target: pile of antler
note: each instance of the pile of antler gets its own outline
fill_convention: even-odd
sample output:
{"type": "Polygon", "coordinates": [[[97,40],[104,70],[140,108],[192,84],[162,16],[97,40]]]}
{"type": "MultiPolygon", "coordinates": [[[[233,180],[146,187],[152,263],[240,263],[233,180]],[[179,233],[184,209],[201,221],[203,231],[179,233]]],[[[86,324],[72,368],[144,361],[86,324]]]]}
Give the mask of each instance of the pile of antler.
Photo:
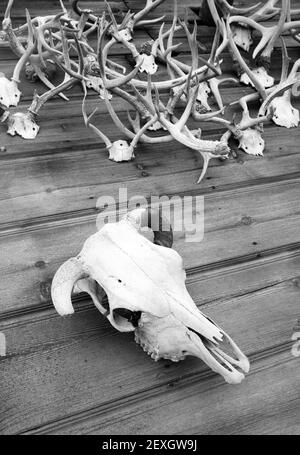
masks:
{"type": "Polygon", "coordinates": [[[289,60],[283,35],[289,35],[300,43],[300,21],[293,20],[300,12],[290,8],[290,0],[270,0],[265,3],[242,9],[232,6],[233,1],[219,0],[199,0],[199,16],[214,24],[216,29],[209,59],[204,59],[200,54],[204,47],[198,42],[196,21],[191,30],[187,15],[182,21],[178,16],[176,0],[174,2],[174,19],[168,30],[162,17],[146,21],[145,16],[164,0],[147,0],[144,8],[140,12],[123,14],[119,23],[108,2],[105,11],[100,17],[91,11],[79,9],[78,0],[70,0],[71,11],[67,10],[61,0],[61,12],[56,15],[32,18],[26,9],[27,23],[14,30],[11,19],[13,0],[9,0],[0,32],[0,47],[8,44],[19,59],[10,80],[2,74],[0,78],[0,118],[7,126],[9,135],[17,134],[26,139],[34,139],[38,133],[37,115],[44,104],[57,95],[66,100],[65,91],[80,83],[83,91],[82,111],[85,125],[99,136],[109,151],[109,158],[115,161],[127,161],[134,158],[134,150],[138,142],[155,144],[175,140],[201,154],[205,163],[199,181],[205,176],[210,158],[227,158],[230,153],[229,140],[237,140],[239,148],[252,155],[262,155],[266,144],[262,136],[264,123],[272,120],[278,125],[290,128],[299,125],[299,113],[291,104],[292,89],[300,80],[298,72],[299,59],[289,69],[289,60]],[[105,103],[112,120],[123,135],[123,139],[113,142],[92,121],[95,111],[88,115],[86,107],[87,90],[93,90],[101,103],[105,103]],[[9,106],[17,106],[21,95],[19,88],[20,74],[24,70],[28,79],[42,81],[49,90],[41,95],[34,93],[32,102],[25,112],[10,111],[9,106]],[[250,85],[254,92],[231,102],[229,106],[224,106],[218,86],[225,82],[250,85]],[[219,124],[226,131],[219,140],[205,140],[201,138],[201,130],[188,128],[189,119],[198,125],[208,122],[219,124]],[[111,48],[119,42],[130,52],[136,66],[127,74],[125,68],[111,59],[111,48]],[[161,24],[157,38],[146,42],[138,49],[134,42],[135,30],[150,23],[161,24]],[[282,41],[282,69],[280,81],[276,82],[270,71],[271,56],[278,38],[282,41]],[[120,97],[128,103],[134,115],[129,113],[127,126],[118,116],[111,101],[111,97],[120,97]],[[189,48],[189,64],[180,60],[180,44],[174,44],[174,37],[179,30],[184,30],[189,48]],[[239,80],[222,74],[222,54],[229,53],[239,80]],[[168,80],[154,82],[152,76],[158,70],[158,64],[166,66],[168,74],[168,80]],[[63,71],[63,79],[59,85],[53,86],[53,74],[59,69],[63,71]],[[213,111],[208,102],[208,97],[211,92],[219,109],[213,111]],[[241,107],[241,119],[236,123],[232,106],[241,107]],[[252,100],[260,103],[253,105],[257,115],[251,118],[248,105],[252,100]],[[92,47],[91,38],[97,34],[96,46],[92,47]],[[147,80],[138,77],[138,72],[147,74],[147,80]],[[276,25],[262,25],[271,18],[276,25]]]}

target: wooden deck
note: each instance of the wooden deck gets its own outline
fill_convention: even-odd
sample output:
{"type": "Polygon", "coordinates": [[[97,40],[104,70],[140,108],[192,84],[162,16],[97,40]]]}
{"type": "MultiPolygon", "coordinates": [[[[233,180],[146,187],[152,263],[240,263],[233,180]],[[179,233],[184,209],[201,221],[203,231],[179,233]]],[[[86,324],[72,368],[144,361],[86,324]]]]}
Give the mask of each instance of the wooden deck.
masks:
{"type": "MultiPolygon", "coordinates": [[[[300,129],[289,130],[270,125],[265,128],[266,150],[264,158],[252,158],[240,152],[226,163],[212,161],[206,178],[200,186],[194,185],[202,166],[201,156],[175,142],[167,146],[138,146],[136,161],[116,164],[107,159],[107,152],[96,136],[84,127],[80,106],[81,95],[79,87],[69,92],[70,102],[54,99],[40,113],[41,130],[35,142],[7,136],[4,126],[0,126],[0,168],[0,330],[7,339],[7,356],[0,358],[0,434],[300,434],[300,359],[292,355],[292,336],[297,330],[297,322],[300,316],[300,129]],[[84,240],[96,230],[95,219],[102,207],[96,207],[97,199],[103,195],[117,196],[120,187],[127,187],[129,195],[205,195],[205,237],[202,243],[186,243],[178,234],[173,247],[184,257],[189,291],[203,312],[217,320],[251,359],[251,371],[240,386],[230,386],[194,357],[178,364],[167,361],[154,362],[134,343],[132,334],[121,334],[115,331],[84,296],[76,299],[74,317],[62,318],[55,313],[50,298],[50,286],[53,275],[61,263],[78,252],[84,240]]],[[[16,1],[13,10],[15,23],[25,22],[25,5],[33,16],[58,10],[58,0],[16,1]]],[[[97,121],[113,140],[121,137],[100,103],[97,121]]],[[[11,51],[1,49],[0,70],[11,76],[16,59],[11,51]]],[[[226,103],[250,89],[227,85],[222,91],[226,103]]],[[[21,107],[28,106],[34,86],[30,82],[24,82],[21,107]]],[[[208,124],[203,127],[205,137],[218,138],[221,132],[215,125],[208,124]]],[[[123,48],[116,48],[116,61],[130,67],[130,59],[123,48]]],[[[203,26],[198,31],[202,41],[209,47],[213,30],[203,26]]],[[[168,0],[155,13],[164,12],[169,22],[172,18],[172,2],[168,0]]],[[[138,37],[142,43],[158,30],[153,26],[139,32],[138,37]]],[[[294,59],[299,57],[299,46],[287,38],[290,56],[294,59]]],[[[122,9],[137,8],[141,1],[126,0],[118,2],[122,9]]],[[[275,72],[280,73],[281,52],[277,48],[273,61],[275,72]]],[[[127,114],[125,104],[117,100],[116,107],[123,117],[127,114]]],[[[187,51],[187,43],[180,36],[182,59],[187,51]]],[[[104,6],[99,2],[88,2],[97,12],[104,6]]],[[[89,107],[97,103],[97,97],[89,94],[89,107]]],[[[0,0],[0,14],[2,18],[6,2],[0,0]]],[[[225,66],[230,73],[230,59],[225,57],[225,66]]],[[[300,108],[300,99],[294,99],[295,107],[300,108]]]]}

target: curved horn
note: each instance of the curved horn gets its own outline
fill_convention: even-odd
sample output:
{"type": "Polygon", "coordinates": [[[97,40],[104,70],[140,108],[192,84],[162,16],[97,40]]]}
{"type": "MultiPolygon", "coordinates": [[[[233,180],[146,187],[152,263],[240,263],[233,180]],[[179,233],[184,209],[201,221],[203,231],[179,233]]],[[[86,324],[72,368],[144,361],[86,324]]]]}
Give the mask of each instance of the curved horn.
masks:
{"type": "Polygon", "coordinates": [[[53,279],[51,289],[51,294],[53,303],[56,310],[61,316],[69,315],[74,313],[74,309],[72,304],[71,297],[72,291],[75,284],[79,279],[86,278],[87,276],[83,269],[82,265],[78,259],[79,258],[71,258],[59,267],[53,279]]]}
{"type": "Polygon", "coordinates": [[[161,207],[158,209],[149,207],[141,209],[137,209],[131,212],[127,215],[127,219],[139,229],[144,227],[148,227],[153,230],[154,236],[154,244],[166,247],[171,248],[173,244],[173,234],[172,227],[169,220],[162,215],[161,207]]]}

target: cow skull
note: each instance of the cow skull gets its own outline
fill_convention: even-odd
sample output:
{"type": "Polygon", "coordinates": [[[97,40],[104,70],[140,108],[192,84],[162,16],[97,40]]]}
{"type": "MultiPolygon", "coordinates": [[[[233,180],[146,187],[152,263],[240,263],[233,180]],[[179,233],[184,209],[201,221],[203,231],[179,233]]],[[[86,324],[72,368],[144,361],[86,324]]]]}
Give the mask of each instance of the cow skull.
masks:
{"type": "Polygon", "coordinates": [[[213,370],[222,375],[228,383],[240,383],[244,377],[243,373],[249,371],[249,364],[248,360],[226,333],[197,309],[185,286],[186,277],[181,258],[177,252],[171,249],[173,238],[171,226],[161,215],[159,211],[150,208],[133,210],[117,223],[108,223],[86,241],[79,255],[66,261],[58,270],[53,279],[51,292],[54,305],[60,316],[68,315],[74,312],[71,300],[72,291],[89,293],[95,305],[117,330],[124,332],[135,331],[135,340],[155,361],[162,358],[178,361],[189,355],[199,357],[213,370]],[[153,243],[138,231],[147,226],[151,227],[154,233],[153,243]],[[228,354],[228,347],[234,354],[234,358],[228,354]],[[227,352],[221,351],[221,345],[225,347],[227,352]],[[108,299],[106,304],[105,293],[108,299]]]}

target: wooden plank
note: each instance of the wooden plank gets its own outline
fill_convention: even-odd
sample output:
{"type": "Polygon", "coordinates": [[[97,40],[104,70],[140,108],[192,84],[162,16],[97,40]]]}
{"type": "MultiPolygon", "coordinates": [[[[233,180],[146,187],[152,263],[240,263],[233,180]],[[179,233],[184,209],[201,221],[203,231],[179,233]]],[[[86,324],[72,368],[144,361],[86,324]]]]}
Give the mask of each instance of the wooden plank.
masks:
{"type": "MultiPolygon", "coordinates": [[[[38,81],[32,82],[26,79],[25,75],[22,71],[20,76],[21,84],[18,86],[22,93],[21,101],[19,105],[20,106],[24,105],[25,103],[29,105],[32,99],[34,91],[37,90],[38,94],[41,94],[48,90],[46,86],[42,83],[38,81]]],[[[2,72],[9,78],[13,75],[13,71],[15,66],[17,62],[16,60],[9,60],[1,59],[0,64],[0,72],[2,72]]],[[[132,71],[131,65],[129,65],[128,61],[124,55],[114,55],[113,59],[116,64],[123,65],[128,72],[132,71]]],[[[78,84],[64,94],[70,99],[75,97],[82,96],[82,89],[80,84],[78,84]]],[[[58,71],[55,77],[50,81],[57,86],[62,80],[62,72],[58,71]]],[[[68,103],[62,101],[61,105],[67,106],[68,103]]],[[[90,90],[89,93],[90,94],[94,93],[96,97],[96,93],[90,90]]],[[[60,100],[60,97],[55,99],[60,100]]],[[[49,105],[47,102],[47,108],[49,105]]]]}
{"type": "MultiPolygon", "coordinates": [[[[247,188],[214,194],[205,198],[205,240],[199,243],[186,243],[184,232],[176,232],[174,247],[183,256],[186,268],[198,268],[217,267],[224,262],[247,260],[270,250],[280,250],[288,248],[292,245],[299,245],[299,213],[297,213],[300,185],[294,181],[247,188]]],[[[2,235],[0,241],[3,258],[0,268],[1,276],[0,288],[2,300],[1,305],[1,312],[5,312],[43,304],[49,301],[49,293],[51,280],[55,271],[64,260],[77,254],[86,238],[96,231],[95,219],[93,215],[86,217],[49,223],[43,225],[24,228],[20,230],[19,235],[2,235]]],[[[189,207],[193,209],[191,201],[189,207]]]]}
{"type": "MultiPolygon", "coordinates": [[[[26,0],[26,7],[29,11],[32,17],[35,17],[41,15],[51,15],[56,14],[61,11],[60,3],[59,0],[44,0],[37,2],[33,0],[26,0]]],[[[106,7],[104,0],[92,1],[81,0],[81,4],[83,8],[92,9],[95,13],[100,15],[106,7]]],[[[16,19],[17,20],[21,18],[26,22],[25,8],[24,3],[19,1],[15,1],[12,8],[11,14],[12,20],[16,19]]],[[[125,11],[127,10],[126,6],[122,0],[117,0],[109,2],[113,10],[117,12],[118,10],[125,11]]],[[[0,16],[3,17],[7,3],[7,0],[0,0],[0,16]]],[[[68,1],[65,2],[67,9],[68,7],[68,1]]]]}
{"type": "MultiPolygon", "coordinates": [[[[9,156],[10,152],[23,156],[25,151],[30,151],[32,155],[36,149],[49,150],[53,148],[57,150],[59,143],[62,150],[65,145],[78,147],[78,137],[82,137],[86,142],[90,137],[95,144],[97,135],[91,134],[90,130],[85,128],[82,117],[81,110],[82,97],[78,97],[78,92],[69,92],[67,95],[74,98],[68,102],[58,99],[53,99],[41,110],[38,118],[38,122],[41,127],[39,134],[35,140],[25,140],[17,136],[13,137],[5,134],[6,126],[0,123],[1,145],[6,148],[5,155],[2,151],[0,158],[9,156]]],[[[91,92],[89,97],[90,103],[87,107],[87,111],[90,112],[97,106],[99,113],[95,118],[96,125],[101,125],[107,135],[111,134],[110,131],[115,131],[118,135],[118,129],[113,125],[111,120],[107,113],[105,103],[98,98],[97,94],[91,92]],[[101,117],[102,112],[105,115],[101,117]]],[[[223,100],[226,105],[241,98],[240,97],[253,92],[251,88],[245,87],[228,87],[224,86],[221,90],[223,100]]],[[[212,122],[199,122],[189,121],[188,124],[191,128],[201,128],[206,136],[210,132],[223,134],[224,129],[212,122]]],[[[113,104],[117,112],[121,112],[128,109],[128,105],[118,97],[113,97],[113,104]]],[[[274,135],[278,136],[287,134],[285,129],[277,127],[270,122],[266,127],[267,131],[272,124],[274,135]]],[[[238,108],[228,108],[226,112],[226,118],[230,119],[234,112],[239,112],[238,108]]],[[[28,106],[27,102],[22,104],[16,109],[11,109],[24,112],[28,106]]],[[[252,116],[257,115],[258,104],[254,103],[251,112],[252,116]]],[[[300,108],[300,101],[295,97],[293,104],[295,108],[300,108]]],[[[126,113],[123,113],[120,118],[129,126],[126,113]]],[[[162,94],[162,99],[165,103],[167,99],[166,94],[162,94]]]]}
{"type": "MultiPolygon", "coordinates": [[[[1,433],[8,434],[24,431],[58,420],[56,430],[62,427],[64,417],[87,420],[96,408],[97,413],[102,410],[115,409],[120,399],[120,413],[127,409],[133,393],[143,404],[148,396],[156,395],[156,390],[167,391],[171,384],[180,382],[184,388],[191,377],[198,376],[198,386],[210,391],[216,384],[223,384],[223,380],[211,372],[199,360],[192,358],[178,364],[173,364],[168,361],[154,362],[148,357],[132,341],[132,335],[118,333],[93,309],[84,309],[70,318],[61,318],[50,313],[45,313],[23,323],[21,319],[1,324],[1,329],[6,335],[9,355],[1,360],[1,392],[6,397],[2,413],[1,433]]],[[[217,321],[224,329],[228,331],[243,350],[249,355],[258,351],[262,357],[269,356],[273,346],[290,346],[290,342],[293,326],[299,314],[299,288],[293,279],[274,286],[226,301],[218,300],[202,306],[201,310],[217,321]]],[[[226,385],[220,387],[227,391],[226,385]]]]}
{"type": "Polygon", "coordinates": [[[300,435],[299,411],[300,403],[298,391],[299,360],[293,359],[289,352],[275,356],[268,361],[262,360],[255,364],[251,373],[239,387],[222,386],[216,381],[213,387],[205,381],[198,382],[199,375],[193,378],[188,386],[183,386],[179,383],[159,391],[154,395],[149,395],[141,402],[132,397],[132,401],[124,406],[108,407],[106,411],[96,408],[91,414],[67,419],[59,425],[54,423],[26,433],[31,434],[60,434],[129,435],[133,434],[152,435],[284,435],[300,435]]]}
{"type": "MultiPolygon", "coordinates": [[[[137,147],[135,161],[128,163],[113,163],[107,159],[107,152],[90,131],[83,127],[81,118],[62,119],[56,118],[53,129],[50,121],[51,113],[47,110],[39,138],[40,142],[24,141],[20,138],[5,137],[7,150],[1,157],[0,182],[1,197],[0,204],[0,228],[9,228],[12,222],[19,222],[19,227],[29,219],[49,217],[70,212],[75,214],[80,211],[94,213],[98,197],[106,193],[117,198],[120,185],[127,187],[129,197],[139,193],[148,198],[151,194],[174,194],[191,190],[200,194],[205,194],[231,186],[247,185],[285,178],[293,178],[300,168],[298,144],[299,129],[293,130],[292,142],[289,130],[273,127],[264,129],[267,148],[264,158],[250,157],[241,153],[237,159],[222,163],[217,160],[212,160],[206,178],[200,186],[195,185],[202,163],[200,155],[174,142],[167,153],[163,153],[164,145],[137,147]],[[32,158],[30,150],[35,150],[32,158]],[[60,126],[61,134],[57,133],[60,126]]],[[[109,122],[104,132],[113,140],[119,139],[118,130],[109,122]]],[[[102,125],[100,115],[96,119],[96,124],[102,125]]],[[[210,138],[219,138],[219,135],[208,134],[210,138]]]]}
{"type": "MultiPolygon", "coordinates": [[[[0,125],[1,143],[7,150],[0,155],[0,246],[4,260],[0,267],[0,330],[6,334],[9,354],[0,360],[0,400],[4,404],[0,426],[0,434],[30,433],[69,434],[176,434],[221,434],[300,433],[298,383],[299,361],[291,355],[291,336],[298,326],[300,253],[299,230],[300,160],[297,129],[288,130],[268,125],[265,134],[267,149],[263,159],[248,157],[238,151],[238,158],[223,164],[215,160],[209,169],[208,177],[199,188],[194,185],[202,164],[199,155],[174,142],[166,146],[138,147],[136,161],[118,165],[107,160],[107,153],[97,139],[83,125],[80,109],[80,87],[71,91],[69,104],[55,98],[40,114],[41,132],[35,142],[7,136],[0,125]],[[176,365],[166,361],[155,363],[136,346],[131,335],[118,334],[98,313],[86,296],[81,295],[75,300],[76,314],[69,319],[56,316],[50,300],[50,284],[54,272],[65,259],[77,253],[86,237],[95,231],[95,220],[102,207],[95,205],[98,197],[105,194],[116,197],[120,186],[128,187],[128,196],[142,194],[148,198],[153,195],[205,196],[205,240],[201,243],[187,244],[182,233],[175,234],[175,248],[183,255],[188,273],[188,289],[198,306],[227,330],[252,360],[251,372],[241,386],[230,387],[195,358],[176,365]]],[[[100,105],[96,121],[113,140],[121,137],[106,112],[105,105],[89,94],[89,109],[100,105]]],[[[58,1],[43,0],[38,4],[30,0],[25,4],[35,14],[59,8],[58,1]]],[[[252,89],[231,86],[221,90],[226,104],[252,89]]],[[[10,51],[1,49],[0,71],[12,71],[15,58],[10,51]]],[[[222,130],[212,124],[201,125],[205,138],[219,138],[222,130]]],[[[167,27],[172,19],[173,0],[169,0],[151,15],[155,18],[160,10],[166,13],[167,27]]],[[[130,69],[130,58],[117,45],[113,50],[114,61],[125,62],[130,69]]],[[[199,28],[199,37],[210,46],[213,28],[199,28]]],[[[25,83],[21,110],[26,108],[34,85],[25,83]]],[[[137,33],[137,46],[156,30],[153,26],[137,33]]],[[[281,53],[277,48],[273,56],[274,74],[278,79],[281,53]]],[[[24,7],[16,2],[15,23],[24,21],[24,7]]],[[[180,59],[187,62],[187,44],[181,31],[177,36],[183,43],[180,59]]],[[[116,109],[125,119],[126,103],[114,99],[116,109]]],[[[297,59],[297,45],[288,39],[289,55],[297,59]]],[[[81,2],[92,8],[102,10],[104,2],[81,2]]],[[[141,1],[125,0],[126,6],[141,8],[141,1]]],[[[225,53],[224,68],[231,73],[231,61],[225,53]]],[[[166,71],[162,66],[158,77],[165,77],[166,71]]],[[[6,2],[0,1],[0,15],[6,2]]],[[[190,122],[190,127],[199,127],[195,122],[190,122]]]]}

